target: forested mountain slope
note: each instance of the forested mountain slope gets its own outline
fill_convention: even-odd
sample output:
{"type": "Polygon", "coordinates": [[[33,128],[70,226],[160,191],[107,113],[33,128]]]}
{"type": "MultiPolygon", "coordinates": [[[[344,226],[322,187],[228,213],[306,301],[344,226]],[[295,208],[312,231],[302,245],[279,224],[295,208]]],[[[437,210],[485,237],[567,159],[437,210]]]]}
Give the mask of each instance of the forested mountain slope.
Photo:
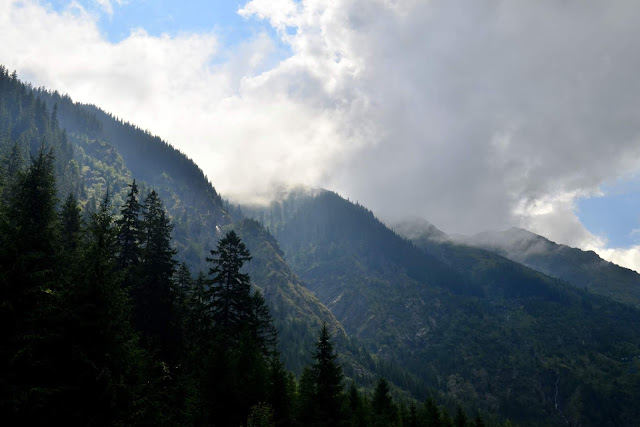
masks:
{"type": "MultiPolygon", "coordinates": [[[[62,201],[68,193],[73,193],[83,207],[83,215],[87,221],[108,190],[114,214],[124,204],[131,181],[136,180],[143,200],[152,189],[157,192],[168,212],[173,226],[172,243],[177,250],[176,259],[185,262],[192,272],[202,271],[206,275],[210,267],[206,261],[224,229],[228,229],[234,220],[223,207],[223,201],[201,170],[183,154],[159,138],[134,126],[116,119],[95,107],[74,103],[69,97],[25,85],[3,68],[0,74],[0,169],[0,186],[8,185],[18,172],[28,165],[30,157],[36,155],[41,145],[53,148],[58,200],[62,201]]],[[[254,252],[252,261],[247,266],[256,285],[263,290],[271,310],[278,314],[276,324],[281,335],[279,347],[288,368],[299,374],[309,359],[319,326],[326,322],[333,332],[343,334],[341,326],[327,309],[307,290],[278,254],[277,243],[256,223],[250,227],[239,222],[237,228],[254,252]]],[[[338,342],[343,350],[348,340],[343,336],[338,342]]]]}
{"type": "Polygon", "coordinates": [[[617,301],[640,307],[640,274],[602,259],[594,251],[586,251],[555,243],[543,237],[519,228],[512,228],[501,232],[484,232],[461,240],[462,243],[487,249],[553,277],[565,280],[575,286],[593,293],[606,296],[617,301]]]}
{"type": "Polygon", "coordinates": [[[77,160],[83,164],[82,172],[89,191],[88,198],[94,197],[93,187],[98,192],[108,187],[115,194],[114,205],[119,206],[120,199],[116,196],[121,194],[133,178],[140,184],[143,195],[149,188],[157,191],[169,211],[175,226],[174,235],[181,257],[196,271],[205,268],[204,259],[208,250],[215,244],[216,238],[214,231],[216,227],[232,223],[232,219],[223,207],[223,200],[199,167],[181,152],[156,136],[133,125],[118,119],[93,106],[74,103],[69,97],[38,88],[34,94],[44,100],[50,109],[56,108],[58,120],[75,146],[77,160]]]}
{"type": "MultiPolygon", "coordinates": [[[[11,297],[13,277],[23,278],[39,301],[53,301],[54,315],[67,320],[51,324],[51,330],[64,337],[67,324],[80,327],[87,345],[104,345],[89,332],[110,323],[107,311],[98,325],[72,321],[74,317],[91,319],[101,292],[60,297],[63,286],[76,283],[89,289],[98,282],[91,277],[112,270],[118,250],[104,244],[117,231],[135,179],[145,204],[145,227],[160,223],[162,241],[177,250],[176,259],[187,262],[172,280],[205,290],[211,263],[205,260],[220,238],[233,229],[245,242],[253,258],[243,267],[265,298],[280,336],[279,349],[287,366],[298,374],[311,357],[319,325],[326,323],[335,339],[346,374],[368,387],[381,375],[422,401],[432,393],[452,410],[458,403],[475,412],[475,406],[526,425],[631,425],[640,415],[635,401],[640,394],[640,380],[637,373],[640,337],[640,314],[637,309],[573,287],[483,249],[464,247],[432,239],[419,245],[392,232],[369,211],[330,192],[298,190],[265,208],[228,206],[193,162],[162,140],[90,106],[75,104],[68,97],[27,86],[3,69],[0,73],[0,147],[2,250],[6,259],[15,259],[17,267],[0,271],[0,290],[11,297]],[[71,219],[78,213],[71,198],[62,203],[69,192],[78,198],[87,226],[81,227],[89,246],[80,253],[45,245],[40,249],[36,230],[23,243],[14,224],[27,228],[28,198],[19,198],[14,189],[27,187],[24,171],[37,178],[38,164],[51,165],[55,190],[34,186],[39,191],[56,191],[59,199],[43,198],[44,207],[33,207],[47,212],[45,243],[59,241],[56,207],[71,219]],[[93,301],[73,309],[70,318],[63,308],[76,299],[93,301]],[[190,278],[186,267],[204,274],[190,278]],[[53,283],[52,271],[65,280],[53,283]],[[111,204],[103,202],[108,191],[111,204]],[[56,257],[42,256],[48,250],[56,257]]],[[[214,367],[224,377],[223,363],[200,368],[196,351],[186,365],[167,363],[178,358],[166,344],[155,350],[143,327],[140,336],[127,325],[127,303],[120,284],[158,280],[155,266],[130,277],[126,268],[107,276],[113,306],[109,306],[122,328],[112,330],[126,369],[118,373],[119,385],[138,399],[121,414],[158,423],[212,416],[206,409],[191,406],[206,396],[193,397],[193,372],[214,367]],[[151,374],[157,383],[140,379],[151,374]],[[167,419],[154,418],[156,411],[167,419]]],[[[26,297],[27,307],[34,316],[37,357],[45,357],[48,348],[46,320],[51,313],[40,313],[38,304],[26,297]]],[[[185,340],[201,340],[194,332],[203,324],[188,317],[185,324],[164,318],[167,329],[185,328],[185,340]]],[[[133,294],[133,319],[143,326],[149,321],[139,315],[148,289],[139,286],[133,294]]],[[[30,345],[27,324],[13,328],[11,346],[30,345]]],[[[165,268],[171,272],[173,251],[164,246],[165,268]]],[[[17,310],[3,301],[2,312],[12,321],[17,310]]],[[[98,366],[113,369],[117,361],[100,356],[98,366]]],[[[75,378],[62,393],[77,393],[75,378]]],[[[39,367],[55,378],[60,375],[45,365],[39,367]]],[[[250,408],[244,407],[230,411],[245,416],[250,408]]],[[[189,300],[198,302],[197,291],[188,291],[189,300]]],[[[302,377],[297,393],[309,386],[302,377]]],[[[3,360],[11,360],[11,354],[2,349],[3,360]]],[[[224,387],[215,381],[201,387],[224,387]]],[[[81,378],[91,383],[96,375],[81,378]]],[[[241,357],[233,363],[249,363],[241,357]]],[[[227,398],[220,389],[215,396],[227,398]]],[[[357,390],[352,404],[359,403],[357,390]]],[[[226,409],[220,399],[217,408],[226,409]]]]}
{"type": "MultiPolygon", "coordinates": [[[[577,289],[488,251],[441,243],[426,251],[390,231],[366,209],[351,203],[330,192],[324,192],[314,197],[298,198],[293,209],[270,224],[292,268],[344,326],[346,331],[364,341],[372,352],[410,370],[423,382],[451,400],[475,401],[483,407],[525,424],[564,424],[565,420],[575,425],[629,425],[640,413],[633,403],[640,389],[634,356],[638,354],[640,315],[638,310],[577,289]]],[[[282,211],[272,205],[268,211],[282,211]]]]}

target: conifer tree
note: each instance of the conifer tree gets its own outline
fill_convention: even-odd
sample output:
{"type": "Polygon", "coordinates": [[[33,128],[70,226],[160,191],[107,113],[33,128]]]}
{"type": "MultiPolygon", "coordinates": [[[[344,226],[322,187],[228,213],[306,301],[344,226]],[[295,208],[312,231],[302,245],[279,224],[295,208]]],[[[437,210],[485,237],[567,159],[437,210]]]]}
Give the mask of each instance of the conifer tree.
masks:
{"type": "Polygon", "coordinates": [[[293,420],[293,394],[295,390],[295,383],[290,373],[285,370],[284,365],[277,355],[271,358],[269,370],[268,402],[274,411],[274,422],[276,426],[288,426],[292,424],[293,420]]]}
{"type": "Polygon", "coordinates": [[[59,223],[56,211],[55,182],[53,170],[54,157],[51,150],[42,146],[25,173],[20,173],[11,192],[11,199],[0,232],[0,320],[3,326],[0,338],[0,408],[5,415],[3,420],[9,424],[42,423],[55,414],[55,402],[61,394],[59,372],[56,366],[63,356],[61,345],[61,302],[59,264],[60,257],[59,242],[59,223]]]}
{"type": "Polygon", "coordinates": [[[296,402],[296,407],[297,421],[302,425],[310,425],[315,422],[316,417],[315,396],[315,382],[314,373],[310,364],[304,367],[298,383],[298,390],[296,402]]]}
{"type": "Polygon", "coordinates": [[[250,332],[258,344],[261,353],[263,357],[268,358],[276,352],[277,338],[277,332],[275,328],[266,302],[261,292],[257,289],[251,297],[251,309],[250,332]]]}
{"type": "Polygon", "coordinates": [[[356,427],[364,427],[370,425],[368,414],[368,408],[365,401],[357,388],[355,382],[352,382],[348,392],[348,401],[350,416],[350,425],[356,427]]]}
{"type": "Polygon", "coordinates": [[[174,321],[175,309],[175,296],[172,289],[172,282],[177,262],[173,259],[177,251],[171,247],[171,236],[172,226],[159,197],[155,191],[151,191],[145,200],[143,211],[142,234],[142,244],[140,274],[134,294],[136,325],[143,334],[149,347],[158,349],[162,358],[172,360],[176,358],[177,345],[178,339],[174,321]]]}
{"type": "MultiPolygon", "coordinates": [[[[134,179],[126,198],[125,204],[121,208],[121,218],[116,221],[118,229],[118,241],[119,245],[118,260],[119,267],[125,271],[125,282],[132,281],[133,269],[138,266],[140,259],[140,239],[142,230],[142,224],[140,219],[141,207],[138,201],[138,188],[134,179]]],[[[129,287],[130,283],[125,283],[125,287],[129,287]]]]}
{"type": "Polygon", "coordinates": [[[424,404],[424,408],[425,412],[426,422],[428,426],[439,427],[443,426],[443,420],[435,400],[433,397],[428,397],[424,404]]]}
{"type": "Polygon", "coordinates": [[[396,424],[397,411],[390,394],[390,389],[388,381],[384,378],[380,378],[377,383],[374,392],[372,403],[372,407],[375,418],[374,419],[374,425],[381,426],[390,426],[396,424]]]}
{"type": "Polygon", "coordinates": [[[82,221],[81,209],[75,197],[71,192],[69,194],[62,206],[62,210],[60,214],[61,230],[62,245],[65,252],[71,254],[80,246],[80,236],[82,221]]]}
{"type": "Polygon", "coordinates": [[[210,281],[203,272],[200,272],[196,278],[191,282],[191,286],[186,295],[187,301],[186,325],[186,330],[189,342],[193,345],[195,350],[205,350],[206,344],[211,342],[212,334],[212,321],[209,310],[210,302],[209,303],[208,289],[210,281]]]}
{"type": "Polygon", "coordinates": [[[314,383],[313,398],[314,414],[315,422],[328,425],[335,425],[343,421],[344,415],[342,410],[343,398],[343,375],[342,368],[337,361],[337,356],[326,325],[327,324],[323,324],[313,357],[315,362],[311,366],[314,383]]]}
{"type": "Polygon", "coordinates": [[[228,344],[237,340],[243,327],[248,324],[251,314],[252,304],[250,292],[250,279],[248,275],[240,272],[242,267],[251,257],[245,245],[233,230],[225,235],[219,242],[216,250],[211,251],[212,257],[206,259],[213,264],[209,272],[212,277],[212,282],[208,292],[211,317],[216,328],[221,332],[223,341],[228,344]]]}
{"type": "Polygon", "coordinates": [[[141,400],[147,378],[142,380],[144,373],[144,354],[138,344],[138,338],[130,325],[131,307],[126,291],[121,287],[121,276],[118,271],[116,258],[117,234],[110,211],[108,192],[97,212],[93,214],[88,226],[88,244],[83,256],[81,267],[70,298],[72,310],[67,328],[72,336],[71,347],[73,358],[73,381],[76,386],[75,393],[68,397],[76,405],[70,416],[75,424],[111,424],[141,422],[136,416],[142,416],[141,400]],[[139,412],[132,411],[136,405],[139,412]]]}

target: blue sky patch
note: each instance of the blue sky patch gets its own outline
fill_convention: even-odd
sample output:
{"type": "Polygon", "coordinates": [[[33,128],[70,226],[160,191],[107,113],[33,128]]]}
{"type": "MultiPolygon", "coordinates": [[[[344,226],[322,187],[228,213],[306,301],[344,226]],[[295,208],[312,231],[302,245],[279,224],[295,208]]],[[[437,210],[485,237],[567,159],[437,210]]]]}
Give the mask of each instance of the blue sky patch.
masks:
{"type": "MultiPolygon", "coordinates": [[[[291,55],[290,47],[281,42],[275,30],[267,22],[253,18],[245,19],[236,12],[246,3],[238,0],[225,0],[207,1],[201,0],[179,1],[157,0],[127,0],[119,4],[115,0],[111,1],[113,12],[110,16],[96,0],[78,0],[77,2],[87,11],[99,17],[98,24],[106,39],[115,44],[127,38],[133,29],[141,28],[154,37],[166,34],[173,36],[182,33],[205,33],[214,32],[225,50],[252,39],[259,34],[266,32],[277,46],[277,56],[281,59],[291,55]]],[[[67,0],[51,0],[49,3],[55,11],[61,11],[68,7],[71,1],[67,0]]]]}
{"type": "Polygon", "coordinates": [[[594,234],[606,236],[608,240],[608,247],[627,247],[640,244],[640,175],[629,179],[621,179],[610,185],[602,186],[604,196],[581,199],[578,203],[578,209],[577,213],[580,220],[587,229],[594,234]]]}

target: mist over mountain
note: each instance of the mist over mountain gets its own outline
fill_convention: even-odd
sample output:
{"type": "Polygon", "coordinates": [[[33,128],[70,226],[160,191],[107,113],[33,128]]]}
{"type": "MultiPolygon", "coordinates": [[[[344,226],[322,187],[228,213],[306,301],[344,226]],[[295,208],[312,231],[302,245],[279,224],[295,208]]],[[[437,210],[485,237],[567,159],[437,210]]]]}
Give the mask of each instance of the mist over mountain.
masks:
{"type": "Polygon", "coordinates": [[[491,250],[508,258],[551,276],[565,280],[573,285],[601,295],[607,296],[617,301],[640,306],[640,274],[634,271],[604,260],[593,251],[584,251],[579,249],[557,244],[543,237],[519,228],[513,228],[500,232],[483,232],[467,238],[462,238],[458,240],[462,243],[491,250]]]}
{"type": "MultiPolygon", "coordinates": [[[[639,85],[637,77],[640,8],[635,0],[604,2],[525,2],[440,0],[361,3],[343,0],[217,2],[211,5],[100,0],[56,1],[23,0],[2,2],[0,23],[4,31],[0,51],[3,62],[31,84],[70,94],[77,102],[92,103],[165,139],[197,162],[219,191],[238,202],[266,201],[281,188],[301,184],[330,188],[369,207],[384,219],[415,215],[425,217],[448,232],[469,233],[520,226],[564,244],[592,249],[611,260],[625,260],[630,268],[638,268],[638,247],[620,248],[583,224],[579,210],[580,200],[617,191],[610,184],[632,178],[639,168],[638,121],[639,85]],[[218,8],[226,10],[225,22],[219,22],[218,8]],[[185,15],[199,23],[194,27],[183,21],[185,15]]],[[[627,233],[638,226],[632,217],[624,222],[627,233]]],[[[612,222],[612,213],[603,210],[603,227],[612,222]]]]}
{"type": "Polygon", "coordinates": [[[638,416],[640,318],[633,274],[587,253],[558,245],[523,230],[481,234],[462,244],[424,220],[413,219],[389,228],[369,209],[327,190],[292,189],[267,205],[234,205],[220,195],[203,171],[186,155],[153,134],[90,105],[76,103],[66,95],[30,87],[2,67],[0,75],[0,185],[1,318],[10,325],[0,349],[0,403],[13,422],[70,418],[88,424],[98,415],[108,422],[129,424],[238,425],[264,416],[284,425],[306,425],[338,420],[346,425],[429,425],[430,419],[445,423],[476,416],[497,425],[509,420],[522,425],[633,425],[638,416]],[[242,306],[233,322],[208,306],[222,299],[215,289],[218,272],[230,264],[219,261],[224,253],[237,253],[246,263],[233,274],[234,303],[242,306]],[[135,193],[140,197],[139,216],[135,212],[135,193]]]}
{"type": "MultiPolygon", "coordinates": [[[[516,263],[491,251],[466,246],[452,241],[428,222],[411,220],[393,229],[411,233],[411,241],[391,231],[366,208],[343,199],[334,193],[326,191],[313,196],[294,197],[259,210],[244,209],[273,231],[293,269],[345,327],[347,332],[356,336],[374,353],[410,370],[419,382],[441,391],[443,399],[473,398],[483,407],[505,413],[510,419],[525,423],[561,424],[564,418],[588,424],[605,413],[602,407],[584,412],[572,402],[590,400],[583,390],[599,391],[597,401],[608,400],[595,383],[584,383],[580,391],[571,385],[584,380],[580,364],[562,362],[562,368],[557,363],[573,352],[608,358],[614,363],[629,356],[609,354],[613,341],[607,340],[603,322],[610,312],[636,313],[634,309],[616,304],[516,263]],[[570,395],[555,409],[555,384],[569,385],[570,395]]],[[[627,334],[635,321],[632,315],[626,328],[627,334]]],[[[608,375],[603,371],[595,376],[603,380],[608,375]]],[[[626,367],[620,373],[631,374],[626,367]]]]}

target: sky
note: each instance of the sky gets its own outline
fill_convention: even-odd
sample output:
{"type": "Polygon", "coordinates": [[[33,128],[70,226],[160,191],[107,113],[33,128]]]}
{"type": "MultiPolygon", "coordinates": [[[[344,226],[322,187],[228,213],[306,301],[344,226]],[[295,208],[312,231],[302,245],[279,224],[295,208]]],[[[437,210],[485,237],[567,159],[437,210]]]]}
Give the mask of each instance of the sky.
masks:
{"type": "Polygon", "coordinates": [[[69,94],[74,100],[96,105],[162,137],[196,161],[223,196],[238,202],[264,202],[297,184],[328,188],[368,207],[385,221],[419,216],[447,232],[468,234],[517,226],[539,233],[557,242],[595,251],[607,259],[640,272],[640,41],[640,4],[635,0],[521,0],[299,0],[208,1],[128,0],[0,0],[0,62],[27,82],[69,94]]]}

